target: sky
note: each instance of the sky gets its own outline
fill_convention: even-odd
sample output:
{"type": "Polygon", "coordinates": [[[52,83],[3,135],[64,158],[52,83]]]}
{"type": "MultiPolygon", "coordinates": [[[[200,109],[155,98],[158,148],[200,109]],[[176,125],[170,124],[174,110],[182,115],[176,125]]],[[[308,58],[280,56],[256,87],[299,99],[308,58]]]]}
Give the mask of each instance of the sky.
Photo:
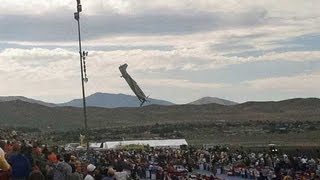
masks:
{"type": "MultiPolygon", "coordinates": [[[[87,96],[96,92],[133,94],[123,78],[122,79],[118,68],[121,64],[128,63],[128,73],[136,80],[143,91],[152,98],[167,100],[176,103],[187,103],[205,96],[218,97],[239,102],[281,100],[300,97],[320,97],[320,19],[320,0],[166,0],[81,0],[83,11],[80,18],[83,50],[90,52],[86,62],[89,82],[85,84],[87,96]]],[[[59,103],[82,97],[81,87],[80,66],[78,49],[77,23],[72,16],[76,9],[76,0],[0,0],[0,81],[4,83],[0,87],[0,96],[14,96],[19,95],[48,102],[59,103]]]]}

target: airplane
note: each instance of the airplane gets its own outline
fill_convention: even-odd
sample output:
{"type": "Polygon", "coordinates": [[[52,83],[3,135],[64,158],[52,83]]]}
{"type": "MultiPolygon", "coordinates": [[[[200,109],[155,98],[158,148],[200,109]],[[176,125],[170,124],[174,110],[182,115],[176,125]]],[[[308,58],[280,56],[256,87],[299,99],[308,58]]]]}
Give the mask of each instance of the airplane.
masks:
{"type": "Polygon", "coordinates": [[[119,69],[122,75],[121,77],[123,77],[126,81],[134,93],[141,103],[140,102],[140,107],[142,107],[145,102],[150,102],[146,99],[148,98],[140,88],[138,85],[127,72],[126,70],[128,66],[127,64],[122,64],[124,65],[119,66],[119,69]]]}

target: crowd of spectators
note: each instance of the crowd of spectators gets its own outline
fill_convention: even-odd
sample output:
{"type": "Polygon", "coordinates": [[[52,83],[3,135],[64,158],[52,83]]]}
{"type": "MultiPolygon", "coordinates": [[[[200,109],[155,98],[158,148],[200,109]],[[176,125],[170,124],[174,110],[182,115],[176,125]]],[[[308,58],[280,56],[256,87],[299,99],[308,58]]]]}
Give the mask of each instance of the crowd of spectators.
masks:
{"type": "Polygon", "coordinates": [[[251,152],[253,151],[234,150],[236,151],[203,151],[206,153],[200,153],[200,158],[206,154],[212,158],[206,158],[200,159],[200,169],[209,169],[213,166],[213,170],[216,174],[219,169],[219,173],[226,174],[230,176],[235,176],[240,177],[244,179],[257,179],[261,180],[278,179],[320,179],[320,163],[319,154],[312,154],[307,155],[303,152],[299,152],[293,153],[289,155],[283,152],[263,151],[251,152]]]}
{"type": "Polygon", "coordinates": [[[225,148],[197,148],[184,146],[180,148],[152,148],[143,146],[131,147],[120,147],[116,149],[84,150],[77,150],[67,151],[63,148],[56,146],[48,147],[36,141],[7,141],[0,140],[0,180],[87,180],[103,180],[148,179],[174,180],[183,179],[220,179],[224,177],[236,177],[246,179],[270,180],[307,179],[320,179],[320,160],[317,155],[306,155],[300,152],[294,155],[288,155],[284,153],[266,151],[232,150],[225,148]]]}

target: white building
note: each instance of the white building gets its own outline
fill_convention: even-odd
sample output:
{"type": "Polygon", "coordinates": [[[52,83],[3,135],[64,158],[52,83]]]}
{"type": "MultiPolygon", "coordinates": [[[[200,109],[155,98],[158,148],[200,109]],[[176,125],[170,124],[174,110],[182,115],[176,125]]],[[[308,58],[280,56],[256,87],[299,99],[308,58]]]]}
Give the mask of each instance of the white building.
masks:
{"type": "Polygon", "coordinates": [[[112,149],[116,148],[120,146],[133,145],[148,145],[151,147],[165,147],[176,148],[180,148],[181,145],[188,145],[187,141],[184,139],[168,139],[164,140],[140,140],[122,141],[114,141],[104,142],[103,145],[103,149],[112,149]]]}

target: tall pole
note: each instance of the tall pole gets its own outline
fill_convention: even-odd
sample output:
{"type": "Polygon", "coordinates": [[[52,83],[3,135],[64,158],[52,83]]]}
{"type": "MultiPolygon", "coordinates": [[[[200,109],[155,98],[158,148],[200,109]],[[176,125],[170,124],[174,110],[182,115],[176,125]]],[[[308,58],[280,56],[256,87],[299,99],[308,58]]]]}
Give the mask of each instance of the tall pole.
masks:
{"type": "Polygon", "coordinates": [[[78,30],[79,48],[80,61],[81,75],[82,94],[83,100],[83,109],[84,121],[85,133],[85,137],[87,141],[86,146],[88,151],[89,149],[89,137],[87,121],[86,104],[85,92],[84,81],[88,82],[87,81],[87,77],[84,78],[85,65],[84,67],[85,60],[84,62],[86,55],[87,57],[87,53],[83,52],[82,51],[81,37],[80,26],[80,13],[82,10],[82,6],[80,0],[77,0],[77,12],[74,13],[74,17],[77,21],[78,26],[78,30]]]}

